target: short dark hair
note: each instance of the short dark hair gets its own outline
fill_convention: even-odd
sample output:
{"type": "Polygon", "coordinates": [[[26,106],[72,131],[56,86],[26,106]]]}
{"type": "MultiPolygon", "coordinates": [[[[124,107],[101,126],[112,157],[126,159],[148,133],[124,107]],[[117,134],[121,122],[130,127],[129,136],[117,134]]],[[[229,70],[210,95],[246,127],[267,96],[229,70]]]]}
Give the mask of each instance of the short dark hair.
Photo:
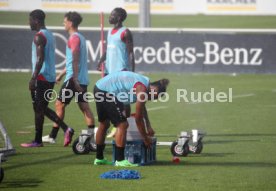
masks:
{"type": "Polygon", "coordinates": [[[37,10],[34,10],[28,15],[34,19],[38,20],[40,23],[44,23],[44,21],[46,17],[46,16],[43,10],[39,9],[35,9],[37,10]]]}
{"type": "Polygon", "coordinates": [[[121,18],[121,22],[122,22],[127,18],[127,14],[126,10],[120,7],[118,7],[114,9],[119,15],[121,18]]]}
{"type": "Polygon", "coordinates": [[[72,22],[72,26],[75,28],[77,28],[82,21],[82,17],[79,13],[74,11],[75,12],[67,12],[64,17],[68,18],[66,19],[72,22]]]}
{"type": "Polygon", "coordinates": [[[158,88],[158,95],[161,93],[166,92],[166,89],[169,83],[169,80],[167,79],[163,79],[150,83],[150,85],[155,86],[158,88]]]}

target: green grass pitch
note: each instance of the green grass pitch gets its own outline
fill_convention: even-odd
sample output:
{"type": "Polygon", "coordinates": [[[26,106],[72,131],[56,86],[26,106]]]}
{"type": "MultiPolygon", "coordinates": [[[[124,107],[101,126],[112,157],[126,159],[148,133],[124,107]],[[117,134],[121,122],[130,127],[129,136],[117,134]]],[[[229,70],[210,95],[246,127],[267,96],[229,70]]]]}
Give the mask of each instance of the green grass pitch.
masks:
{"type": "MultiPolygon", "coordinates": [[[[135,168],[142,174],[142,179],[130,181],[110,180],[103,180],[99,178],[100,174],[117,168],[110,166],[95,166],[91,164],[95,157],[95,153],[81,156],[73,154],[71,147],[64,148],[62,131],[58,136],[58,143],[54,145],[46,145],[42,148],[24,149],[19,146],[22,142],[33,140],[34,134],[34,117],[28,87],[30,73],[0,73],[0,119],[7,129],[13,144],[17,150],[17,154],[8,158],[8,162],[1,164],[5,171],[4,181],[0,185],[0,190],[33,190],[82,190],[99,190],[144,191],[193,190],[205,191],[238,190],[258,191],[263,190],[275,190],[276,164],[275,146],[276,142],[275,118],[276,102],[275,98],[276,90],[276,75],[239,75],[235,76],[214,74],[179,74],[165,73],[147,74],[153,81],[166,76],[171,81],[168,91],[171,101],[164,103],[147,103],[148,108],[161,108],[149,111],[150,118],[157,135],[168,135],[166,136],[157,136],[158,141],[174,141],[179,133],[184,130],[188,131],[195,128],[204,130],[207,134],[203,141],[204,147],[202,154],[189,156],[181,159],[180,165],[176,165],[171,162],[172,156],[168,146],[157,146],[157,162],[152,165],[135,168]],[[176,94],[177,88],[195,92],[208,91],[213,87],[217,91],[227,92],[229,87],[233,89],[233,103],[206,103],[192,104],[176,101],[176,94]]],[[[197,28],[276,28],[276,21],[275,16],[206,16],[202,15],[190,16],[168,16],[152,15],[152,27],[197,28]]],[[[76,104],[72,103],[67,107],[65,121],[76,129],[75,139],[85,126],[84,119],[76,104]]],[[[0,12],[0,24],[19,25],[28,25],[28,13],[0,12]]],[[[99,15],[83,14],[84,20],[81,26],[99,27],[99,15]]],[[[46,25],[51,26],[62,26],[63,14],[47,14],[46,25]]],[[[130,14],[125,23],[127,27],[138,27],[138,17],[130,14]]],[[[50,131],[52,122],[45,119],[44,135],[50,131]]],[[[90,92],[100,75],[90,75],[91,79],[90,92]]],[[[111,145],[106,147],[106,158],[111,159],[112,153],[111,145]]],[[[95,115],[95,103],[90,103],[92,110],[95,115]]],[[[105,27],[110,27],[106,20],[109,16],[105,15],[105,27]]],[[[60,85],[56,85],[55,89],[59,91],[60,85]]],[[[55,107],[52,102],[49,107],[55,107]]]]}
{"type": "MultiPolygon", "coordinates": [[[[276,79],[275,75],[251,75],[247,74],[234,76],[230,75],[208,74],[175,74],[169,73],[147,74],[153,81],[166,76],[171,82],[168,91],[170,98],[168,102],[147,103],[147,108],[154,108],[158,107],[161,109],[148,111],[150,118],[157,135],[168,135],[164,137],[157,137],[159,141],[174,141],[179,133],[184,130],[188,131],[195,128],[204,130],[207,134],[203,141],[204,147],[203,152],[198,155],[189,155],[181,160],[180,164],[176,165],[171,162],[172,156],[168,146],[157,146],[157,162],[152,165],[134,168],[141,173],[143,179],[126,181],[118,180],[102,180],[99,176],[106,171],[117,169],[111,166],[95,166],[91,164],[95,157],[95,152],[88,155],[77,155],[73,154],[71,147],[63,148],[63,136],[60,130],[58,137],[58,143],[54,145],[45,144],[44,148],[36,148],[28,149],[19,147],[20,143],[32,140],[34,136],[33,119],[33,114],[28,87],[29,73],[1,73],[0,78],[0,118],[6,127],[14,145],[17,151],[16,155],[9,157],[7,162],[2,164],[5,171],[5,179],[0,185],[0,190],[120,190],[211,190],[275,190],[276,162],[275,145],[276,141],[275,118],[276,101],[275,97],[276,91],[275,87],[276,79]],[[228,88],[233,88],[233,103],[206,103],[190,104],[183,101],[177,102],[177,89],[185,89],[190,92],[209,91],[213,87],[217,93],[219,91],[228,92],[228,88]]],[[[84,119],[76,104],[71,102],[66,111],[65,121],[76,129],[75,139],[85,126],[84,119]]],[[[44,135],[52,129],[50,120],[45,120],[44,135]]],[[[91,74],[91,84],[88,91],[92,91],[93,85],[100,75],[91,74]]],[[[106,149],[106,158],[111,159],[112,153],[112,148],[110,144],[106,149]]],[[[91,108],[95,114],[95,103],[90,103],[91,108]]],[[[61,85],[56,85],[55,90],[59,89],[61,85]]],[[[51,102],[50,107],[55,106],[51,102]]]]}

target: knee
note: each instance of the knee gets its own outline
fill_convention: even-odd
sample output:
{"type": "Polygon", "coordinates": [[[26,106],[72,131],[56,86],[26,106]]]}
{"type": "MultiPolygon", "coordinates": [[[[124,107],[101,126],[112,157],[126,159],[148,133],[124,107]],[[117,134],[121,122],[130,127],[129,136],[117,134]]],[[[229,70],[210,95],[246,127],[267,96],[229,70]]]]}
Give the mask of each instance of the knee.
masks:
{"type": "Polygon", "coordinates": [[[90,109],[88,103],[79,103],[79,107],[82,112],[85,113],[89,113],[90,111],[90,109]]]}
{"type": "Polygon", "coordinates": [[[42,106],[37,105],[37,107],[36,105],[34,109],[37,116],[44,116],[45,108],[42,106]]]}
{"type": "Polygon", "coordinates": [[[45,111],[47,107],[47,103],[46,103],[42,101],[38,101],[34,103],[33,102],[33,107],[36,112],[44,112],[45,111]]]}
{"type": "Polygon", "coordinates": [[[61,111],[59,110],[63,110],[64,104],[58,100],[55,102],[55,106],[56,110],[61,111]]]}
{"type": "Polygon", "coordinates": [[[129,126],[128,122],[123,122],[121,123],[116,127],[122,130],[127,131],[127,129],[129,126]]]}

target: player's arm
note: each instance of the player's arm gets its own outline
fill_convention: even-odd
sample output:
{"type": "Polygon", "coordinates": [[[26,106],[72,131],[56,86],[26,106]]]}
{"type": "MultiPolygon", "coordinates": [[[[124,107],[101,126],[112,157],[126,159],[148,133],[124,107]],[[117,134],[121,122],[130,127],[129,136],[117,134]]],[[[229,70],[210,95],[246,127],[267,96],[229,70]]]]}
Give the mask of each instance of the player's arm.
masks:
{"type": "Polygon", "coordinates": [[[38,76],[43,65],[44,60],[45,56],[44,49],[45,49],[46,41],[45,37],[40,34],[38,34],[34,37],[34,41],[36,48],[37,55],[36,56],[36,63],[34,71],[31,79],[29,83],[29,88],[30,90],[34,90],[35,88],[35,84],[38,76]]]}
{"type": "Polygon", "coordinates": [[[98,63],[97,68],[98,71],[101,71],[102,69],[102,65],[104,65],[106,58],[106,52],[104,52],[98,63]]]}
{"type": "Polygon", "coordinates": [[[146,96],[146,88],[142,85],[137,85],[136,88],[136,94],[137,98],[136,105],[135,119],[138,129],[140,133],[143,138],[145,144],[148,148],[151,144],[151,139],[148,135],[146,131],[144,120],[144,114],[146,99],[145,94],[146,96]]]}
{"type": "Polygon", "coordinates": [[[80,58],[80,40],[78,36],[75,35],[70,38],[70,42],[69,47],[71,48],[73,59],[72,63],[73,65],[73,79],[74,85],[77,90],[77,91],[82,92],[83,90],[80,85],[79,83],[78,76],[79,70],[78,66],[80,58]]]}
{"type": "Polygon", "coordinates": [[[59,83],[63,77],[66,73],[66,67],[57,75],[56,79],[56,83],[59,83]]]}
{"type": "Polygon", "coordinates": [[[152,127],[151,128],[151,124],[148,116],[147,110],[145,105],[144,109],[143,114],[145,121],[148,135],[150,136],[154,136],[155,133],[152,127]]]}
{"type": "Polygon", "coordinates": [[[133,48],[134,46],[132,34],[130,30],[128,29],[127,28],[124,36],[124,38],[126,45],[128,56],[128,63],[131,68],[131,71],[135,72],[135,61],[133,48]]]}

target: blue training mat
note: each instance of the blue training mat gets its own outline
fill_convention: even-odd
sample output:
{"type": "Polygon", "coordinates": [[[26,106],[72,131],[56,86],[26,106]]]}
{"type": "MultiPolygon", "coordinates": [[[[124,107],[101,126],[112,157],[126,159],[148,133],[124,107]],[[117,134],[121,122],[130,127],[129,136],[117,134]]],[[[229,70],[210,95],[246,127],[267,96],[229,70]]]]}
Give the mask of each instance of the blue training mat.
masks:
{"type": "Polygon", "coordinates": [[[111,170],[113,171],[109,171],[104,173],[100,175],[100,178],[105,179],[140,179],[141,177],[140,173],[138,171],[134,170],[111,170]]]}

